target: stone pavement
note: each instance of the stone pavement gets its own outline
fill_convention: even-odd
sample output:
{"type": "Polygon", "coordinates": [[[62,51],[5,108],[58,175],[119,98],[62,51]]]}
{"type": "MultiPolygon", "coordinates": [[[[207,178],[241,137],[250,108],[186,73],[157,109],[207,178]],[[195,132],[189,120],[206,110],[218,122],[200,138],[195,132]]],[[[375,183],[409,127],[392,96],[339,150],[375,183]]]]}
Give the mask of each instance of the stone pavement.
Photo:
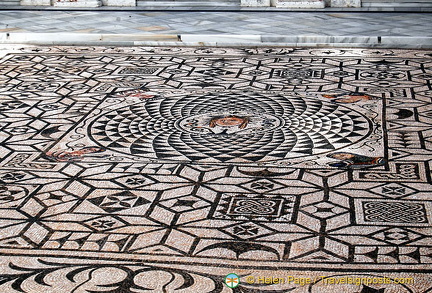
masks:
{"type": "Polygon", "coordinates": [[[68,11],[2,10],[0,14],[0,44],[81,45],[171,45],[180,46],[185,45],[204,46],[271,46],[344,47],[415,48],[432,48],[432,29],[431,31],[432,14],[428,13],[314,12],[228,12],[130,11],[68,11]]]}

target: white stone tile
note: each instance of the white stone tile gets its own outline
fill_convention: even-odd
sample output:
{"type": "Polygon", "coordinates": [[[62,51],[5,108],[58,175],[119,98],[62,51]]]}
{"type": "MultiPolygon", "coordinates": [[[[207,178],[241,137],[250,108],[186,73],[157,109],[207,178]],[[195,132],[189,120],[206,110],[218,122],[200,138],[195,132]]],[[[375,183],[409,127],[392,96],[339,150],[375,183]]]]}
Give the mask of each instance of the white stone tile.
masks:
{"type": "Polygon", "coordinates": [[[250,7],[266,7],[270,6],[270,0],[241,0],[241,6],[250,7]]]}
{"type": "Polygon", "coordinates": [[[60,34],[54,33],[0,33],[0,43],[5,44],[15,44],[19,43],[24,44],[67,44],[73,43],[80,44],[92,43],[109,44],[116,42],[129,42],[131,43],[141,41],[152,41],[156,42],[163,41],[179,42],[177,35],[145,35],[129,34],[131,35],[123,34],[93,34],[71,33],[64,33],[60,34]]]}
{"type": "Polygon", "coordinates": [[[303,0],[305,1],[299,0],[272,0],[272,6],[278,7],[281,8],[324,8],[326,3],[322,0],[303,0]]]}
{"type": "Polygon", "coordinates": [[[331,0],[331,7],[361,7],[361,0],[331,0]]]}
{"type": "Polygon", "coordinates": [[[392,47],[396,46],[404,48],[432,48],[432,37],[406,37],[386,36],[382,36],[381,39],[381,44],[385,46],[392,46],[392,47]]]}
{"type": "Polygon", "coordinates": [[[136,0],[102,0],[103,7],[104,6],[125,6],[132,7],[136,6],[136,0]]]}
{"type": "Polygon", "coordinates": [[[27,6],[49,6],[51,5],[51,1],[49,0],[21,0],[20,3],[20,5],[27,6]]]}
{"type": "Polygon", "coordinates": [[[202,35],[189,34],[185,35],[181,35],[181,38],[182,42],[187,42],[185,43],[193,42],[202,43],[200,42],[222,43],[249,43],[251,42],[256,43],[260,43],[261,41],[261,36],[259,35],[202,35]]]}
{"type": "Polygon", "coordinates": [[[68,1],[60,0],[62,1],[57,1],[53,2],[53,6],[56,7],[86,7],[93,8],[102,6],[102,2],[99,0],[82,0],[72,1],[68,1]]]}

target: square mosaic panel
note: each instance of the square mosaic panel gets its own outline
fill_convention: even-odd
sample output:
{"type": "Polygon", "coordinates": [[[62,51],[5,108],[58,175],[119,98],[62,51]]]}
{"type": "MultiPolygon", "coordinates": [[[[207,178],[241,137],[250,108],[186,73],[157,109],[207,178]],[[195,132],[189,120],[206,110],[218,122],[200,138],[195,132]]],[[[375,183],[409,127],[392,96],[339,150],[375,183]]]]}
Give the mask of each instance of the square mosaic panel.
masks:
{"type": "Polygon", "coordinates": [[[296,200],[295,196],[287,195],[278,195],[280,196],[261,194],[244,194],[240,195],[232,194],[223,194],[219,202],[213,215],[214,218],[238,220],[245,220],[277,222],[291,222],[296,200]]]}

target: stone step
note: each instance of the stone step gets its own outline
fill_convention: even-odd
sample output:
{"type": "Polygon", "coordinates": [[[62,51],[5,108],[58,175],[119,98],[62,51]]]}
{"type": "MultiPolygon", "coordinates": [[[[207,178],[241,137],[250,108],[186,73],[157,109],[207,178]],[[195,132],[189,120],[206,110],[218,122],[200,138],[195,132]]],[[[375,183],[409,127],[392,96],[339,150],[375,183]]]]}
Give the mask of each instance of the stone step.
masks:
{"type": "Polygon", "coordinates": [[[362,7],[365,9],[391,9],[409,11],[428,11],[432,10],[432,0],[362,0],[362,7]]]}
{"type": "Polygon", "coordinates": [[[20,4],[20,0],[4,0],[0,1],[0,6],[19,6],[20,4]]]}
{"type": "Polygon", "coordinates": [[[217,4],[222,3],[220,4],[227,3],[240,3],[240,0],[161,0],[163,1],[157,0],[137,0],[137,2],[147,2],[153,5],[155,5],[161,3],[165,4],[169,4],[182,3],[180,4],[189,3],[208,3],[217,4]]]}
{"type": "Polygon", "coordinates": [[[432,3],[418,2],[411,2],[407,3],[397,2],[362,2],[362,7],[383,7],[381,8],[389,7],[398,8],[396,7],[405,8],[411,7],[420,8],[432,8],[432,3]]]}
{"type": "Polygon", "coordinates": [[[432,3],[432,0],[362,0],[363,3],[412,3],[432,3]]]}
{"type": "Polygon", "coordinates": [[[102,6],[102,1],[98,0],[81,0],[77,1],[63,0],[59,0],[61,1],[57,1],[53,2],[53,6],[56,7],[81,7],[94,8],[102,6]]]}
{"type": "Polygon", "coordinates": [[[239,0],[205,0],[207,1],[199,0],[162,0],[164,1],[156,0],[144,0],[147,2],[223,2],[221,3],[230,2],[234,2],[236,3],[241,1],[239,0]]]}
{"type": "Polygon", "coordinates": [[[240,6],[240,0],[205,0],[207,1],[199,0],[192,0],[162,1],[149,1],[147,0],[143,1],[137,0],[137,6],[144,7],[142,6],[159,7],[171,7],[175,6],[188,7],[203,7],[207,6],[211,7],[218,6],[233,6],[237,7],[240,6]]]}
{"type": "Polygon", "coordinates": [[[326,3],[322,0],[294,0],[273,0],[274,3],[276,7],[283,8],[324,8],[326,3]]]}
{"type": "Polygon", "coordinates": [[[362,7],[415,7],[420,8],[424,7],[428,7],[426,8],[432,7],[432,0],[362,0],[362,7]]]}

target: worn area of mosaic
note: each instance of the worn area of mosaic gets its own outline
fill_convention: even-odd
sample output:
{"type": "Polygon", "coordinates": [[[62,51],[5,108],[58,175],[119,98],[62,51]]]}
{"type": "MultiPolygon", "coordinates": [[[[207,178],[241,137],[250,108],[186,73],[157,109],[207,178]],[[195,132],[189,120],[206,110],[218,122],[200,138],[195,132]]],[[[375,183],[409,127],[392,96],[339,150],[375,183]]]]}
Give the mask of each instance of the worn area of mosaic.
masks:
{"type": "Polygon", "coordinates": [[[257,49],[142,47],[127,48],[77,47],[32,47],[9,50],[0,60],[0,292],[296,292],[432,292],[432,196],[431,179],[432,137],[432,51],[398,50],[266,48],[257,49]],[[326,278],[386,277],[390,282],[364,284],[330,284],[326,278]],[[251,276],[312,278],[311,283],[289,282],[270,283],[248,282],[251,276]],[[240,275],[240,284],[232,290],[223,283],[229,273],[240,275]],[[393,281],[402,277],[413,278],[414,282],[402,284],[393,281]]]}

